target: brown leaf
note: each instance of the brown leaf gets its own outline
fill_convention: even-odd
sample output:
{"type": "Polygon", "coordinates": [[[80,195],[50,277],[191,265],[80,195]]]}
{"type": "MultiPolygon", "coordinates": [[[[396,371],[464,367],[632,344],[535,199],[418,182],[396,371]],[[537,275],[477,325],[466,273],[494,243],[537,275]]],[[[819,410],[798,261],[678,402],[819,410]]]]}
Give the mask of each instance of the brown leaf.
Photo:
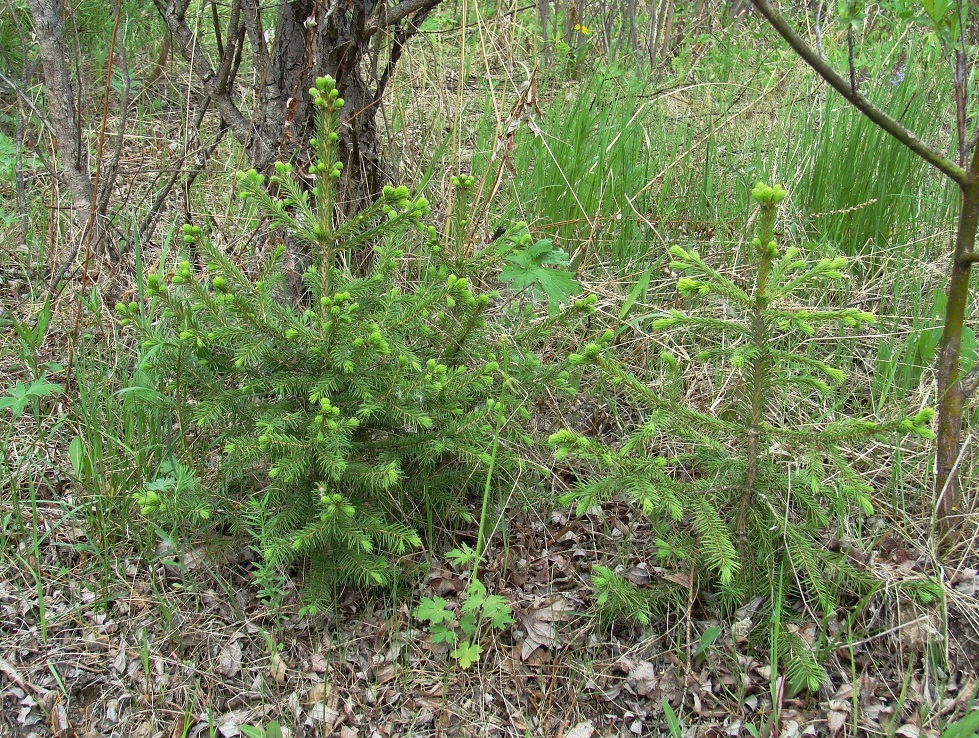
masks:
{"type": "Polygon", "coordinates": [[[591,738],[595,731],[595,728],[591,720],[586,720],[576,725],[565,733],[565,738],[591,738]]]}
{"type": "Polygon", "coordinates": [[[326,703],[333,694],[333,688],[329,683],[323,682],[318,682],[311,687],[307,696],[307,702],[312,704],[319,703],[326,703]]]}
{"type": "Polygon", "coordinates": [[[520,615],[521,622],[526,634],[521,650],[521,659],[526,660],[540,645],[552,649],[560,643],[557,632],[557,623],[571,617],[572,605],[562,597],[558,596],[549,604],[520,615]]]}
{"type": "Polygon", "coordinates": [[[242,658],[242,649],[237,640],[233,640],[221,649],[218,655],[216,670],[223,675],[230,677],[237,675],[240,671],[242,658]]]}
{"type": "Polygon", "coordinates": [[[841,710],[829,710],[827,714],[827,724],[828,730],[831,736],[835,736],[838,735],[846,724],[848,716],[848,712],[841,710]]]}
{"type": "Polygon", "coordinates": [[[283,684],[286,679],[286,671],[288,667],[287,663],[278,651],[272,653],[270,660],[270,674],[276,683],[283,684]]]}
{"type": "Polygon", "coordinates": [[[635,685],[636,693],[641,696],[648,696],[654,692],[659,682],[659,673],[655,666],[650,662],[646,661],[641,661],[631,668],[629,672],[629,678],[634,681],[635,685]]]}
{"type": "Polygon", "coordinates": [[[67,712],[63,704],[60,702],[55,703],[50,713],[51,727],[52,732],[55,738],[62,738],[75,735],[68,720],[67,712]]]}
{"type": "Polygon", "coordinates": [[[673,573],[669,574],[664,574],[663,579],[686,589],[691,588],[691,580],[688,574],[682,573],[673,573]]]}

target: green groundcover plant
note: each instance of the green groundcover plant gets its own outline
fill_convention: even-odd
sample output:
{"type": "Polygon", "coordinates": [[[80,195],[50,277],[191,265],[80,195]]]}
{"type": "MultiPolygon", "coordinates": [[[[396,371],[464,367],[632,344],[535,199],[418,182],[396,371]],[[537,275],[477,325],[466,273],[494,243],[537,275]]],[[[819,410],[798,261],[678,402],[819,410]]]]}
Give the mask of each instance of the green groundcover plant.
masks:
{"type": "MultiPolygon", "coordinates": [[[[760,209],[757,237],[751,242],[755,259],[752,284],[740,284],[707,264],[693,249],[672,247],[672,268],[681,274],[676,287],[688,308],[655,316],[651,327],[704,366],[704,374],[716,376],[723,392],[712,413],[676,400],[678,393],[646,383],[612,356],[603,342],[590,344],[569,359],[573,366],[593,366],[612,386],[644,408],[644,423],[622,443],[614,446],[564,429],[550,438],[559,459],[578,457],[597,471],[566,495],[581,515],[611,497],[624,495],[650,517],[656,532],[656,556],[664,563],[688,569],[700,593],[729,613],[760,595],[780,604],[771,618],[773,638],[783,620],[798,615],[790,606],[803,601],[806,612],[828,618],[851,592],[867,589],[868,581],[831,542],[836,535],[848,541],[854,532],[847,519],[872,513],[872,489],[844,451],[846,447],[907,434],[930,438],[931,409],[886,423],[825,411],[845,375],[805,348],[808,339],[833,325],[844,331],[873,322],[872,314],[853,308],[810,310],[798,307],[804,296],[842,279],[845,258],[806,260],[797,248],[779,249],[773,237],[776,212],[785,190],[760,184],[751,192],[760,209]],[[656,452],[666,446],[677,450],[671,455],[656,452]]],[[[779,645],[796,686],[814,688],[822,681],[822,671],[806,643],[788,633],[780,633],[779,645]]],[[[664,351],[660,358],[667,365],[678,362],[673,352],[664,351]]],[[[646,619],[649,603],[632,608],[646,619]]]]}
{"type": "Polygon", "coordinates": [[[346,220],[336,213],[333,184],[342,170],[336,156],[336,113],[343,104],[331,79],[322,78],[311,92],[321,118],[310,171],[301,173],[280,162],[269,182],[253,170],[239,175],[240,196],[313,255],[301,299],[287,297],[283,276],[284,247],[278,246],[252,276],[194,227],[184,227],[185,242],[204,259],[203,270],[180,262],[169,284],[153,273],[147,278],[148,306],[125,304],[116,309],[141,337],[140,368],[155,381],[135,390],[148,400],[172,402],[183,444],[175,457],[163,460],[157,480],[133,495],[143,516],[190,530],[217,527],[248,533],[259,556],[259,581],[274,596],[289,565],[307,562],[306,596],[313,604],[326,598],[336,584],[380,585],[391,581],[399,558],[419,547],[423,536],[471,520],[474,501],[483,498],[481,524],[489,524],[485,503],[519,461],[514,450],[525,439],[511,419],[522,412],[522,381],[542,370],[534,355],[517,347],[501,352],[487,311],[491,299],[438,263],[435,229],[422,224],[430,209],[424,197],[410,197],[407,187],[385,187],[379,202],[346,220]],[[348,266],[367,250],[375,255],[357,274],[348,266]]]}

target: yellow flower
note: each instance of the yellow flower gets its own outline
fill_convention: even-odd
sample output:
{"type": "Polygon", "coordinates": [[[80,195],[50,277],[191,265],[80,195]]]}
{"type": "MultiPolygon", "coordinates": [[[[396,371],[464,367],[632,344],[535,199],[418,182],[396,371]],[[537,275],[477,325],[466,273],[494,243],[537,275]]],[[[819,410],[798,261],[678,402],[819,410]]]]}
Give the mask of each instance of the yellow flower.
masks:
{"type": "Polygon", "coordinates": [[[574,24],[573,30],[580,32],[584,35],[590,35],[590,30],[588,26],[583,24],[574,24]]]}

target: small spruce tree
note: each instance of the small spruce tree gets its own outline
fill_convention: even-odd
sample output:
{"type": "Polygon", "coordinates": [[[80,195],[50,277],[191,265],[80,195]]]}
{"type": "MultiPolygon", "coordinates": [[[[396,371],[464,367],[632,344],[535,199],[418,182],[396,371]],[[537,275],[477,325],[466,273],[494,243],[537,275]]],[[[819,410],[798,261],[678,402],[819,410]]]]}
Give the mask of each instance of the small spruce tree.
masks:
{"type": "MultiPolygon", "coordinates": [[[[872,513],[872,489],[843,452],[844,445],[912,433],[930,439],[931,409],[889,423],[842,416],[805,417],[806,398],[828,399],[845,374],[799,348],[823,326],[835,325],[847,330],[873,322],[873,315],[853,308],[809,310],[796,307],[801,292],[840,280],[846,261],[842,257],[807,261],[795,247],[780,252],[773,237],[777,206],[785,196],[784,189],[758,184],[751,193],[760,208],[757,237],[752,240],[755,263],[753,285],[740,285],[706,263],[694,250],[672,247],[672,268],[682,274],[676,288],[692,309],[672,310],[653,321],[653,328],[686,345],[699,346],[698,361],[734,375],[716,414],[675,402],[676,394],[645,383],[608,354],[604,342],[591,344],[569,358],[572,365],[590,365],[645,408],[645,423],[618,448],[564,429],[550,437],[559,459],[574,457],[594,463],[601,473],[581,483],[565,497],[581,514],[607,498],[623,494],[651,517],[658,532],[657,555],[690,565],[701,592],[712,591],[727,611],[774,591],[794,595],[825,616],[835,611],[845,592],[863,586],[860,574],[843,555],[825,546],[827,532],[847,536],[847,517],[872,513]],[[670,459],[648,452],[667,441],[682,450],[670,459]]],[[[785,631],[776,640],[796,686],[815,688],[825,676],[806,643],[785,631]]],[[[782,605],[770,622],[777,624],[791,613],[782,605]]],[[[676,363],[671,354],[663,354],[668,363],[676,363]]]]}
{"type": "MultiPolygon", "coordinates": [[[[280,246],[252,277],[196,227],[184,226],[184,240],[206,260],[206,275],[181,262],[167,285],[156,273],[147,277],[148,307],[133,302],[116,308],[142,339],[141,366],[154,381],[139,396],[172,399],[185,441],[163,466],[156,482],[134,495],[144,515],[185,527],[216,526],[246,531],[260,556],[259,579],[274,598],[288,565],[309,562],[306,596],[313,604],[325,600],[337,583],[375,585],[390,581],[397,558],[420,545],[421,534],[471,519],[472,494],[485,495],[512,466],[514,443],[500,433],[515,408],[500,407],[501,387],[511,375],[496,362],[487,320],[488,299],[430,257],[435,230],[421,224],[430,209],[424,197],[410,197],[407,187],[386,187],[379,202],[348,220],[337,213],[333,187],[342,169],[337,157],[337,114],[343,104],[331,79],[322,78],[311,92],[320,116],[311,171],[299,174],[287,163],[276,164],[270,195],[262,176],[254,171],[239,174],[240,195],[291,238],[308,244],[316,259],[304,276],[306,305],[285,297],[280,246]],[[366,246],[377,252],[366,274],[355,276],[345,257],[366,246]],[[405,244],[418,244],[416,253],[405,254],[405,244]],[[403,272],[414,264],[415,280],[403,272]]],[[[533,355],[512,351],[508,360],[524,373],[541,367],[533,355]]]]}

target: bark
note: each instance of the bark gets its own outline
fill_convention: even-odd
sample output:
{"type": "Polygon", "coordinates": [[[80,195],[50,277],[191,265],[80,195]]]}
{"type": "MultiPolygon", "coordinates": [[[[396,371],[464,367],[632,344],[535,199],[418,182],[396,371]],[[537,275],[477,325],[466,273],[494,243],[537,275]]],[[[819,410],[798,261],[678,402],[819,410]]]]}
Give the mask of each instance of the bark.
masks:
{"type": "MultiPolygon", "coordinates": [[[[296,0],[279,3],[272,42],[267,43],[257,0],[236,0],[231,15],[242,23],[242,34],[250,46],[257,101],[253,115],[245,116],[231,95],[220,69],[216,72],[186,19],[189,0],[154,0],[182,55],[190,63],[195,76],[246,150],[252,167],[266,172],[276,160],[290,160],[305,152],[314,129],[313,111],[308,90],[319,76],[332,75],[345,104],[340,114],[340,155],[344,165],[344,179],[338,184],[350,210],[355,210],[380,192],[384,177],[378,145],[376,115],[380,99],[406,42],[441,0],[407,0],[391,5],[383,0],[296,0]],[[380,34],[391,32],[389,62],[382,75],[375,75],[380,55],[380,34]]],[[[232,28],[228,30],[222,63],[231,51],[232,28]]]]}
{"type": "Polygon", "coordinates": [[[962,333],[964,328],[972,263],[975,259],[976,232],[979,225],[979,147],[974,151],[969,182],[962,188],[961,207],[957,229],[954,254],[947,295],[945,320],[940,346],[937,376],[939,401],[936,466],[936,499],[935,513],[940,532],[948,545],[953,544],[960,536],[954,525],[961,513],[960,506],[961,493],[958,473],[962,419],[966,403],[975,387],[972,374],[960,379],[960,360],[962,333]]]}
{"type": "Polygon", "coordinates": [[[54,133],[61,160],[62,175],[70,193],[77,224],[84,226],[89,222],[93,211],[93,183],[89,172],[88,153],[81,136],[81,123],[76,102],[76,94],[67,63],[69,56],[65,43],[65,28],[62,16],[63,9],[61,0],[28,0],[36,33],[47,93],[48,120],[54,133]]]}

